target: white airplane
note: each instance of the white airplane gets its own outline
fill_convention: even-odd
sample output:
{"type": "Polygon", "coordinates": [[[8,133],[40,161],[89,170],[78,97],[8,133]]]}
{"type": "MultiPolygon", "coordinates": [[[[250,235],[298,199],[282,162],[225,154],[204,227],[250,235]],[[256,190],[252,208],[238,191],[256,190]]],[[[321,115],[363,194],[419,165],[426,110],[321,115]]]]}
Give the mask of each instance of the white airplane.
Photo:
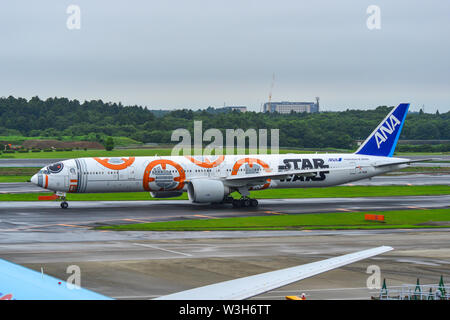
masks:
{"type": "MultiPolygon", "coordinates": [[[[349,264],[393,250],[392,247],[382,246],[303,265],[264,273],[205,286],[167,295],[158,297],[159,300],[239,300],[249,298],[285,285],[349,264]]],[[[108,300],[112,298],[103,295],[80,287],[75,288],[73,284],[69,284],[61,280],[7,261],[0,258],[0,300],[108,300]]]]}
{"type": "Polygon", "coordinates": [[[256,207],[259,201],[249,198],[249,191],[271,188],[305,188],[334,186],[383,174],[387,172],[402,169],[412,162],[425,161],[430,159],[413,160],[392,157],[408,111],[409,104],[400,104],[391,111],[354,154],[295,154],[249,155],[189,156],[98,158],[79,158],[62,161],[43,168],[30,179],[34,184],[52,191],[62,200],[61,207],[67,209],[66,193],[150,192],[151,196],[158,198],[177,197],[187,191],[190,201],[196,203],[232,203],[234,207],[256,207]],[[230,194],[236,191],[240,193],[242,199],[233,199],[230,194]]]}

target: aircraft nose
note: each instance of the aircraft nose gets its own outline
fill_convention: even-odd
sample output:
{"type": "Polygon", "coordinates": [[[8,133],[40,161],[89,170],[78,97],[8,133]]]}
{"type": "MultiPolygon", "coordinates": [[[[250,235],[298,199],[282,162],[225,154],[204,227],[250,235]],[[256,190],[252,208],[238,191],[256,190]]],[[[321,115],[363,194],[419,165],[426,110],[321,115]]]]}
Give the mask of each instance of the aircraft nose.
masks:
{"type": "Polygon", "coordinates": [[[36,174],[31,177],[31,182],[36,185],[38,185],[38,175],[36,174]]]}

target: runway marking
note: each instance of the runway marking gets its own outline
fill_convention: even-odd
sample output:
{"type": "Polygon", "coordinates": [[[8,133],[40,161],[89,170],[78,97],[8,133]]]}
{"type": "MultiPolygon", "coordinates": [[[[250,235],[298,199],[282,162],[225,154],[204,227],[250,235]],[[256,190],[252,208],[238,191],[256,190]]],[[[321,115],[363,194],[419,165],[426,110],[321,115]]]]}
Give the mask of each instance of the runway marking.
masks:
{"type": "Polygon", "coordinates": [[[287,214],[273,211],[265,211],[263,212],[269,214],[281,215],[285,215],[287,214]]]}
{"type": "Polygon", "coordinates": [[[190,254],[188,254],[171,250],[165,249],[150,245],[147,244],[133,243],[133,245],[147,247],[155,249],[160,250],[177,254],[188,256],[193,256],[190,254]]]}
{"type": "Polygon", "coordinates": [[[214,219],[220,219],[217,217],[210,216],[204,215],[194,215],[192,216],[205,218],[214,219]]]}
{"type": "Polygon", "coordinates": [[[427,210],[427,208],[420,207],[414,206],[405,206],[408,208],[412,209],[416,209],[427,210]]]}
{"type": "Polygon", "coordinates": [[[128,219],[120,219],[123,221],[137,222],[146,223],[150,223],[151,221],[140,220],[127,218],[128,219]]]}
{"type": "Polygon", "coordinates": [[[71,227],[82,228],[88,228],[90,227],[76,225],[66,224],[56,224],[59,226],[71,227]]]}
{"type": "Polygon", "coordinates": [[[10,230],[19,231],[23,231],[31,229],[43,228],[48,227],[59,226],[59,224],[50,224],[48,225],[40,225],[30,226],[14,228],[8,229],[10,230]]]}
{"type": "MultiPolygon", "coordinates": [[[[34,225],[8,229],[8,231],[24,231],[32,229],[36,230],[37,229],[45,228],[50,227],[54,227],[61,226],[68,227],[83,228],[88,229],[92,228],[88,225],[88,226],[77,225],[69,222],[70,223],[62,224],[64,223],[56,224],[34,225]]],[[[143,222],[148,223],[152,221],[147,221],[141,220],[143,221],[132,219],[108,219],[104,220],[98,220],[85,222],[89,224],[99,223],[103,223],[116,221],[120,222],[121,221],[128,221],[143,222]]]]}
{"type": "Polygon", "coordinates": [[[339,208],[335,210],[341,211],[348,212],[355,212],[355,211],[347,209],[339,208]]]}

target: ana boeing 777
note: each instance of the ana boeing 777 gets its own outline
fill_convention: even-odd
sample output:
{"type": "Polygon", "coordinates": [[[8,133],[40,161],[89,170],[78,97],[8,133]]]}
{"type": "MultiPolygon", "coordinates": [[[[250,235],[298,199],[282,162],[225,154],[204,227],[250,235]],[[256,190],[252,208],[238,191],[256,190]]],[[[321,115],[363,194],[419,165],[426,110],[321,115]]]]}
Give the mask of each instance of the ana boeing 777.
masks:
{"type": "Polygon", "coordinates": [[[197,203],[232,203],[234,207],[257,207],[258,201],[249,197],[251,190],[260,190],[270,188],[306,188],[334,186],[369,178],[406,167],[411,162],[424,161],[430,159],[414,160],[392,157],[408,112],[409,104],[403,103],[393,109],[362,144],[355,153],[347,154],[295,154],[188,156],[114,157],[110,158],[100,157],[70,159],[44,167],[30,179],[34,184],[54,192],[62,200],[61,207],[67,209],[66,193],[150,192],[151,196],[158,198],[177,197],[187,191],[190,201],[197,203]],[[241,195],[241,199],[234,199],[229,195],[235,191],[241,195]]]}

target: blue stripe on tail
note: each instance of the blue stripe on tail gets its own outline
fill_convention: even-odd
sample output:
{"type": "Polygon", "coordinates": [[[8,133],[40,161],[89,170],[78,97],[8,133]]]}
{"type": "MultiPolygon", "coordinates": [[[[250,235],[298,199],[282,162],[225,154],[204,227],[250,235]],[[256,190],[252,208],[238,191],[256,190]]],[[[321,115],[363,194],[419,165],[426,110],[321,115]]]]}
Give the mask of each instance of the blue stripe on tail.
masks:
{"type": "Polygon", "coordinates": [[[356,152],[356,154],[379,156],[392,157],[400,135],[409,107],[409,103],[402,103],[393,109],[371,134],[364,142],[356,152]]]}

